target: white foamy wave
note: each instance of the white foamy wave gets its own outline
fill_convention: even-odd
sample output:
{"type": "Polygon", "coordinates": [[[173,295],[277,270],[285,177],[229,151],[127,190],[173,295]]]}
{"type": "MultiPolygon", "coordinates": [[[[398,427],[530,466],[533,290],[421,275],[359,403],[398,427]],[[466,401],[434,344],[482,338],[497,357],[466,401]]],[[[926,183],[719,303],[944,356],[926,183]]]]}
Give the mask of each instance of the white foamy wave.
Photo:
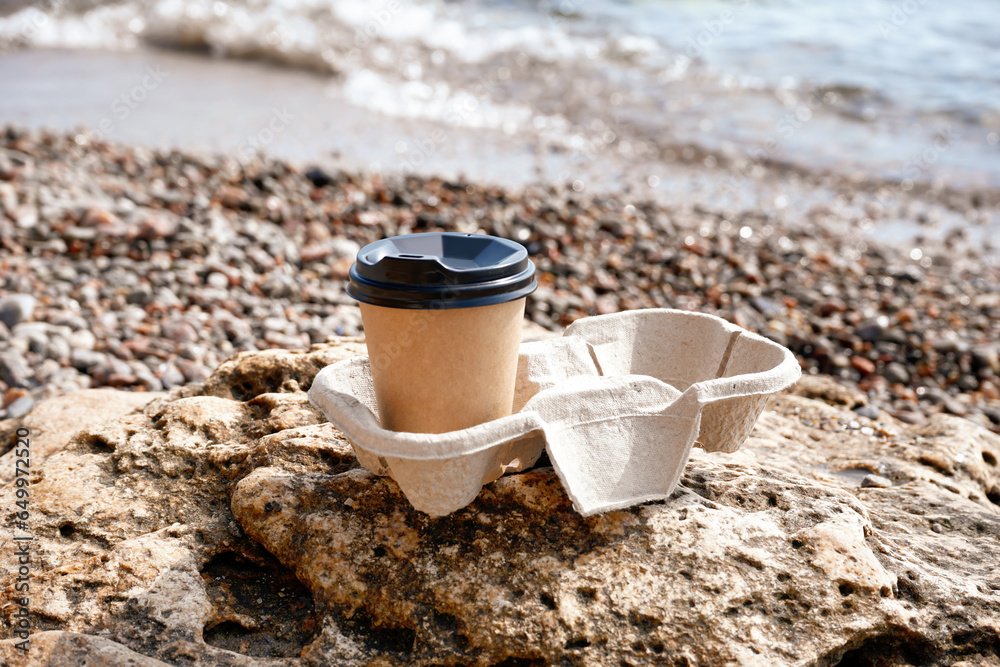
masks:
{"type": "Polygon", "coordinates": [[[544,128],[553,133],[565,132],[569,124],[562,117],[536,115],[529,106],[498,103],[463,90],[455,90],[445,82],[438,82],[432,85],[421,81],[394,82],[373,71],[365,69],[352,74],[344,83],[343,94],[353,104],[391,117],[441,120],[454,127],[501,130],[509,134],[525,130],[544,128]]]}
{"type": "Polygon", "coordinates": [[[0,49],[6,49],[30,47],[45,48],[131,49],[137,47],[144,24],[141,15],[133,5],[118,5],[107,7],[99,7],[82,14],[67,13],[51,8],[28,7],[0,19],[0,49]]]}
{"type": "Polygon", "coordinates": [[[160,45],[185,48],[205,48],[218,56],[269,60],[281,64],[326,71],[340,71],[345,63],[346,49],[343,44],[351,38],[351,32],[330,13],[328,3],[297,2],[288,10],[282,2],[241,5],[225,3],[214,0],[162,0],[155,3],[147,13],[148,21],[142,36],[145,41],[160,45]]]}
{"type": "MultiPolygon", "coordinates": [[[[605,40],[569,35],[559,23],[550,23],[495,25],[491,17],[470,8],[446,4],[440,0],[424,0],[413,3],[386,0],[364,3],[348,0],[254,0],[235,2],[216,0],[141,0],[106,6],[81,5],[89,0],[51,0],[50,4],[27,7],[0,18],[0,49],[32,48],[59,48],[132,49],[144,42],[180,48],[204,48],[217,55],[240,58],[256,58],[325,71],[337,72],[432,51],[462,63],[478,63],[503,53],[521,53],[545,60],[592,57],[608,48],[605,40]]],[[[625,50],[648,48],[641,38],[617,40],[625,50]]]]}

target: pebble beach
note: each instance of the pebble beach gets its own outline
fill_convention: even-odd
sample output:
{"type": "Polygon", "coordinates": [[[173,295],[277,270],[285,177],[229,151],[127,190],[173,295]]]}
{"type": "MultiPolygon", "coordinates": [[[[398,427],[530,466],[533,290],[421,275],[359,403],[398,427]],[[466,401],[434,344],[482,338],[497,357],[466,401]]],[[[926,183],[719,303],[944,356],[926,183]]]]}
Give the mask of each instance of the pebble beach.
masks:
{"type": "MultiPolygon", "coordinates": [[[[578,318],[636,308],[669,307],[715,314],[791,348],[807,374],[829,374],[867,395],[869,404],[854,408],[861,420],[888,415],[918,425],[934,412],[951,412],[1000,433],[1000,273],[994,260],[955,237],[913,251],[861,238],[848,222],[859,207],[877,221],[881,208],[875,190],[835,184],[827,204],[813,206],[802,224],[787,224],[765,210],[728,210],[695,198],[667,203],[551,185],[510,188],[428,177],[350,173],[259,157],[248,159],[102,143],[82,134],[49,132],[6,126],[0,132],[0,420],[21,417],[43,398],[87,387],[112,387],[133,391],[158,391],[205,380],[218,364],[239,351],[273,348],[302,349],[333,337],[363,334],[358,309],[344,291],[348,271],[360,246],[386,236],[434,230],[492,234],[525,244],[540,273],[540,287],[528,300],[527,317],[555,332],[578,318]]],[[[939,204],[942,196],[931,189],[920,196],[939,204]]],[[[973,201],[965,217],[977,218],[973,201]]]]}

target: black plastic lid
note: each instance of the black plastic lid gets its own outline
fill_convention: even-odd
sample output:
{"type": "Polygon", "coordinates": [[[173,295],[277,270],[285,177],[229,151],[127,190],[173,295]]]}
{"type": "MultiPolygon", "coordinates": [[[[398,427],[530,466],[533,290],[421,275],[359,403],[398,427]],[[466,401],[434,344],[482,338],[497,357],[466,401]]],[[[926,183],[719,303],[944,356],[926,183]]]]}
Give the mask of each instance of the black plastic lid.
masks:
{"type": "Polygon", "coordinates": [[[356,262],[351,268],[347,293],[362,303],[394,308],[415,309],[444,309],[478,307],[513,301],[526,296],[536,289],[535,268],[523,246],[513,241],[485,235],[453,233],[424,233],[389,238],[367,245],[359,251],[356,262]]]}

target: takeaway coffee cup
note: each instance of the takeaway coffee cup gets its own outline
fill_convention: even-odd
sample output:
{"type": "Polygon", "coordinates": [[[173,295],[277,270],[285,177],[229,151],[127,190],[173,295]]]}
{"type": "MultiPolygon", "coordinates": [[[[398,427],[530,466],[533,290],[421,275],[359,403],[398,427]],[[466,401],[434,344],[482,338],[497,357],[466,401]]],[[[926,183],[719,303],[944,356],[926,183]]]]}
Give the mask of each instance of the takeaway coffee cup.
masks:
{"type": "Polygon", "coordinates": [[[454,233],[427,233],[388,238],[362,247],[350,272],[348,294],[359,301],[365,331],[376,401],[382,427],[394,431],[441,433],[470,427],[509,415],[512,409],[525,298],[536,289],[535,268],[523,246],[511,241],[483,235],[454,233]]]}

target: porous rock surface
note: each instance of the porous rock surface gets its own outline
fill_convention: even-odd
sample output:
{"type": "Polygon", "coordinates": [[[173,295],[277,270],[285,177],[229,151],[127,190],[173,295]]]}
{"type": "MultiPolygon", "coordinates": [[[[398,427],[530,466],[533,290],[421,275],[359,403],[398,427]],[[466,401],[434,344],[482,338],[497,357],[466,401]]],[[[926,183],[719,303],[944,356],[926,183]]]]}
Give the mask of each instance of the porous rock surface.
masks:
{"type": "Polygon", "coordinates": [[[40,466],[51,454],[60,450],[76,432],[84,428],[97,425],[128,413],[158,398],[165,396],[165,392],[131,392],[100,388],[81,390],[44,401],[22,418],[0,421],[0,481],[6,482],[14,478],[15,464],[14,436],[19,428],[26,428],[30,434],[31,446],[31,465],[40,466]]]}
{"type": "MultiPolygon", "coordinates": [[[[749,440],[737,454],[694,454],[672,499],[587,518],[575,514],[551,468],[542,466],[489,484],[471,506],[438,520],[412,510],[394,483],[357,467],[349,445],[307,400],[305,392],[319,367],[363,351],[363,342],[347,340],[297,352],[244,353],[222,365],[203,386],[176,390],[133,413],[85,429],[32,473],[33,572],[31,602],[35,635],[27,658],[6,638],[0,641],[0,663],[51,665],[483,665],[998,665],[1000,653],[1000,437],[956,416],[936,415],[922,428],[859,416],[847,407],[865,402],[821,379],[774,399],[749,440]],[[890,487],[860,485],[872,474],[891,480],[890,487]]],[[[13,486],[0,486],[0,549],[12,554],[13,486]]],[[[0,559],[0,615],[6,628],[16,607],[9,558],[0,559]]]]}

